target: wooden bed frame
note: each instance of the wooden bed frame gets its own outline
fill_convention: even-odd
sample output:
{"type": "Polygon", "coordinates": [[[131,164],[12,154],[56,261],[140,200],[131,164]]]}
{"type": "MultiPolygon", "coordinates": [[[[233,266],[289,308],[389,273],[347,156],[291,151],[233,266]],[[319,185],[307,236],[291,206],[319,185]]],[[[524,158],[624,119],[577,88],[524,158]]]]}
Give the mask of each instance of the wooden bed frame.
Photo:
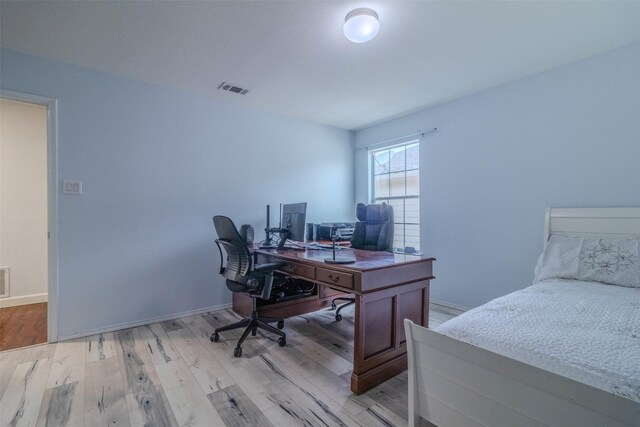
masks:
{"type": "MultiPolygon", "coordinates": [[[[455,426],[603,426],[640,426],[640,403],[457,340],[404,320],[407,340],[409,375],[409,427],[419,426],[421,417],[440,427],[455,426]]],[[[640,236],[640,208],[547,208],[544,235],[545,244],[551,234],[561,233],[567,235],[640,236]]]]}

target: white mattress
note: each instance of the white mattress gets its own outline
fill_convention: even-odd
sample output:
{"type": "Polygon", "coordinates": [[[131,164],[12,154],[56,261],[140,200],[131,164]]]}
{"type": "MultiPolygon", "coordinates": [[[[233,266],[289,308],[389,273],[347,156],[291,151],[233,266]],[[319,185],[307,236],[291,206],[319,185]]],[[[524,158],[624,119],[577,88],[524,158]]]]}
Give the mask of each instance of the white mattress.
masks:
{"type": "Polygon", "coordinates": [[[497,299],[467,312],[444,323],[434,330],[440,333],[526,363],[640,402],[640,288],[628,288],[592,282],[553,279],[544,281],[497,299]]]}

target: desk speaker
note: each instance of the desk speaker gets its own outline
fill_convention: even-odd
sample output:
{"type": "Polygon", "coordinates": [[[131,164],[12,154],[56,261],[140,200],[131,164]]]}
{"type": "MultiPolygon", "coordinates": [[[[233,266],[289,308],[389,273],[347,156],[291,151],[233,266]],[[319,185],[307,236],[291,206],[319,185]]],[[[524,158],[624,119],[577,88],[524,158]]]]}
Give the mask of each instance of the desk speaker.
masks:
{"type": "Polygon", "coordinates": [[[243,224],[240,228],[239,233],[244,242],[248,245],[252,245],[254,240],[254,230],[252,226],[248,224],[243,224]]]}

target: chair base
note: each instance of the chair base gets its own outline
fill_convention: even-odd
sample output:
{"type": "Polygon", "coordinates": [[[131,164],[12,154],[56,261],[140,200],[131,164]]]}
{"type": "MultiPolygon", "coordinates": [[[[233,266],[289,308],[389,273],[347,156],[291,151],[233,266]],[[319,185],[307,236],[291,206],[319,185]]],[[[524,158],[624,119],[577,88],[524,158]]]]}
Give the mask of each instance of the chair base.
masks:
{"type": "Polygon", "coordinates": [[[336,309],[336,301],[346,301],[348,302],[344,304],[337,308],[336,314],[335,315],[335,319],[336,321],[340,321],[342,320],[342,316],[340,313],[341,310],[350,305],[355,304],[355,298],[339,297],[334,299],[333,298],[331,305],[331,309],[336,309]]]}
{"type": "Polygon", "coordinates": [[[219,333],[222,332],[241,328],[245,328],[245,329],[234,350],[234,357],[242,357],[242,350],[241,346],[250,333],[255,337],[258,329],[263,329],[279,336],[278,343],[283,348],[286,344],[286,334],[280,330],[284,327],[284,319],[280,318],[269,318],[267,317],[259,318],[256,309],[252,313],[250,318],[245,318],[238,322],[215,329],[214,333],[210,335],[210,340],[214,342],[219,342],[219,333]],[[277,322],[277,328],[276,328],[269,324],[270,323],[277,322]]]}

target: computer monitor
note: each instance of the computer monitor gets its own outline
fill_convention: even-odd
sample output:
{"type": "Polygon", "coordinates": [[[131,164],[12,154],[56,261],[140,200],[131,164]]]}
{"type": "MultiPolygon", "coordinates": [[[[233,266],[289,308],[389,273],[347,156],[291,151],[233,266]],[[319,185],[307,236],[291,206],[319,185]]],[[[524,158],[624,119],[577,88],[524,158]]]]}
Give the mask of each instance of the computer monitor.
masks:
{"type": "Polygon", "coordinates": [[[305,238],[306,204],[308,203],[304,202],[303,203],[287,204],[283,204],[282,209],[281,228],[288,230],[287,239],[294,241],[304,242],[305,238]]]}

